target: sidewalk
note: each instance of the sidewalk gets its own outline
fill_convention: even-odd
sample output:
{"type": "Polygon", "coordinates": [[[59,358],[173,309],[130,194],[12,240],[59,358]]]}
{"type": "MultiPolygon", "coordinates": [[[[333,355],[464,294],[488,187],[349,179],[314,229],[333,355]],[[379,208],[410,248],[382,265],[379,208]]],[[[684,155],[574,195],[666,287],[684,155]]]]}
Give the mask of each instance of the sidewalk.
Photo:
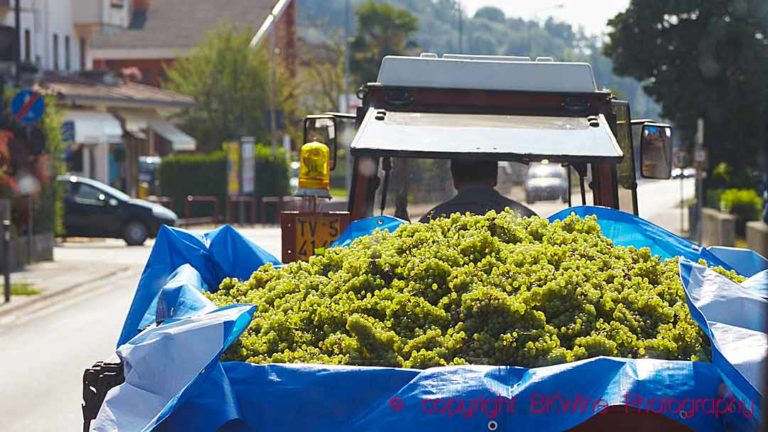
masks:
{"type": "MultiPolygon", "coordinates": [[[[129,265],[117,263],[98,263],[63,260],[37,263],[27,266],[24,270],[11,273],[11,284],[29,283],[33,289],[41,292],[35,295],[12,295],[10,303],[4,303],[4,298],[0,295],[0,320],[16,313],[21,313],[31,307],[66,294],[71,291],[81,286],[99,281],[129,268],[129,265]]],[[[1,278],[0,280],[0,292],[3,288],[1,278]]]]}

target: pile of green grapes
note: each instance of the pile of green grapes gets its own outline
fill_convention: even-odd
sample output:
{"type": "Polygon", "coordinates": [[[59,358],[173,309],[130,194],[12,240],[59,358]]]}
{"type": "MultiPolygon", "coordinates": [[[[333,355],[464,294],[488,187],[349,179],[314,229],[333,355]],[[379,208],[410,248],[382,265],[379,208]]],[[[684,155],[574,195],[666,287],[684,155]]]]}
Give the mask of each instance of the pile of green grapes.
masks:
{"type": "MultiPolygon", "coordinates": [[[[379,232],[357,239],[347,248],[331,248],[305,262],[295,262],[277,269],[269,265],[260,268],[246,281],[224,279],[218,292],[208,295],[218,306],[248,302],[258,306],[253,321],[237,343],[225,353],[224,359],[259,363],[309,363],[371,365],[417,368],[465,364],[510,365],[533,367],[561,363],[602,355],[635,358],[707,360],[710,352],[708,340],[691,318],[685,302],[676,259],[664,260],[651,256],[649,249],[616,246],[602,234],[595,217],[580,218],[574,215],[555,223],[536,217],[522,218],[509,211],[478,216],[456,214],[424,224],[405,224],[393,233],[379,232]]],[[[734,272],[730,278],[742,281],[734,272]]]]}

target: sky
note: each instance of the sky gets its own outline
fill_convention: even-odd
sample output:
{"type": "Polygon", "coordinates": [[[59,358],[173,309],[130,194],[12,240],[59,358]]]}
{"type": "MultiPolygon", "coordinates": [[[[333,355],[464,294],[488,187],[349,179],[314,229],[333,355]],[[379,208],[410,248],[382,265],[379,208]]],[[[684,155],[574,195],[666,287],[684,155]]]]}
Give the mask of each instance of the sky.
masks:
{"type": "Polygon", "coordinates": [[[618,13],[626,9],[630,0],[541,0],[537,1],[527,0],[460,0],[462,7],[469,16],[473,15],[477,9],[486,6],[494,6],[503,10],[507,16],[515,16],[528,19],[538,19],[543,20],[550,16],[569,23],[576,27],[583,26],[587,34],[601,34],[607,31],[606,22],[618,13]]]}

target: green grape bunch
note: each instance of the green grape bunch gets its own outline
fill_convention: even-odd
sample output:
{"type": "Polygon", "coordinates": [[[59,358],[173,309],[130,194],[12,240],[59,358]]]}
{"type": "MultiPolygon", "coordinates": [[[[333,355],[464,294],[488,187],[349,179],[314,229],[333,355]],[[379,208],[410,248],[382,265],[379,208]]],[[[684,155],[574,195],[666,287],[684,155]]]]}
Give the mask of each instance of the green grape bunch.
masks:
{"type": "MultiPolygon", "coordinates": [[[[534,367],[570,362],[597,356],[691,360],[709,360],[711,351],[708,339],[692,319],[685,301],[676,258],[664,260],[651,255],[650,249],[618,246],[602,235],[596,218],[572,215],[555,223],[537,217],[523,218],[510,211],[492,212],[482,216],[456,214],[427,223],[404,224],[394,232],[379,231],[357,239],[346,248],[330,248],[304,262],[294,262],[277,269],[268,264],[256,270],[248,280],[225,279],[216,293],[207,295],[218,306],[248,302],[258,307],[249,327],[223,358],[257,363],[308,363],[370,365],[415,368],[468,364],[505,365],[534,367]]],[[[717,270],[739,283],[744,279],[735,273],[717,270]]]]}

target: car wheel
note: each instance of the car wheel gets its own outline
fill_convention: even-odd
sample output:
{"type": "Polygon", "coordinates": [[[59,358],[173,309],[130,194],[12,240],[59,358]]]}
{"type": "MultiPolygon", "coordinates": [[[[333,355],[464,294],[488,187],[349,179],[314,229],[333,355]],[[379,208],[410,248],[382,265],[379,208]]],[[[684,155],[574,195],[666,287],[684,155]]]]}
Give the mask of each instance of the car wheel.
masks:
{"type": "Polygon", "coordinates": [[[527,194],[526,195],[526,203],[530,204],[534,204],[535,202],[534,198],[531,195],[527,194]]]}
{"type": "Polygon", "coordinates": [[[143,245],[146,240],[148,236],[148,231],[146,226],[142,222],[136,221],[131,221],[124,226],[123,233],[123,238],[129,246],[138,246],[143,245]]]}

